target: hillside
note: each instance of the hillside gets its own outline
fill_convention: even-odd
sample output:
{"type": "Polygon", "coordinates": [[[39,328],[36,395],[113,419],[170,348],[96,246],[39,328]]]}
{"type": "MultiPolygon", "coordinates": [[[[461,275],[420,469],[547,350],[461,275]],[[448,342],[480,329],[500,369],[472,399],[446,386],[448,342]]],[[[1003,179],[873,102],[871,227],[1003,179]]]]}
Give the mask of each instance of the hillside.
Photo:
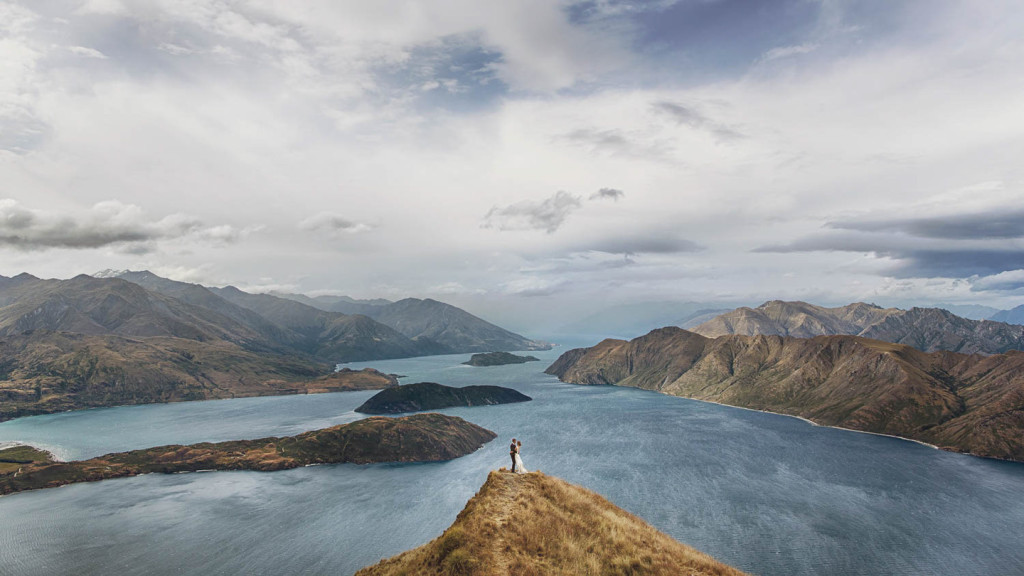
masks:
{"type": "Polygon", "coordinates": [[[378,307],[373,313],[374,319],[391,327],[417,342],[428,342],[445,347],[454,352],[478,352],[532,350],[546,350],[551,348],[551,344],[531,340],[485,321],[457,307],[430,299],[409,298],[387,305],[378,307]]]}
{"type": "Polygon", "coordinates": [[[283,438],[276,437],[189,445],[173,445],[109,454],[84,461],[56,462],[39,452],[20,447],[0,452],[0,461],[23,459],[16,470],[12,465],[0,470],[0,495],[19,491],[53,487],[71,483],[92,481],[150,473],[174,473],[204,470],[241,470],[274,471],[316,464],[398,462],[421,462],[450,460],[473,452],[496,437],[494,433],[460,418],[438,414],[423,414],[400,418],[375,417],[283,438]],[[16,458],[3,457],[8,451],[16,458]]]}
{"type": "Polygon", "coordinates": [[[975,353],[995,354],[1024,349],[1024,326],[1014,325],[986,320],[969,320],[939,308],[914,308],[907,310],[857,303],[835,308],[826,308],[802,302],[769,301],[756,308],[742,307],[718,316],[693,328],[693,332],[709,337],[717,337],[731,334],[748,335],[774,335],[807,338],[823,335],[852,335],[909,345],[926,352],[945,350],[970,354],[975,353]]]}
{"type": "Polygon", "coordinates": [[[203,342],[177,338],[132,339],[109,335],[88,335],[38,330],[0,339],[0,421],[22,416],[94,407],[194,400],[384,388],[397,384],[393,377],[371,370],[332,373],[332,365],[315,362],[300,356],[259,353],[244,350],[229,342],[217,341],[203,342]]]}
{"type": "Polygon", "coordinates": [[[663,328],[628,342],[608,339],[593,347],[568,351],[546,370],[568,383],[630,386],[686,397],[804,417],[817,423],[920,440],[946,449],[990,457],[1024,461],[1024,353],[1017,352],[988,356],[943,352],[925,353],[909,346],[850,336],[822,336],[806,339],[775,336],[725,336],[713,339],[675,328],[663,328]]]}
{"type": "Polygon", "coordinates": [[[424,545],[356,572],[357,576],[437,575],[446,576],[454,574],[480,576],[536,575],[573,576],[584,574],[683,575],[738,576],[742,573],[658,531],[642,520],[615,506],[599,495],[583,488],[537,472],[521,475],[508,473],[503,470],[490,473],[478,493],[470,500],[452,525],[439,537],[424,545]]]}
{"type": "Polygon", "coordinates": [[[372,414],[389,414],[440,409],[461,406],[465,407],[494,405],[529,401],[533,399],[513,389],[498,386],[484,385],[460,387],[451,387],[429,382],[423,382],[387,388],[381,391],[356,408],[356,412],[372,414]]]}

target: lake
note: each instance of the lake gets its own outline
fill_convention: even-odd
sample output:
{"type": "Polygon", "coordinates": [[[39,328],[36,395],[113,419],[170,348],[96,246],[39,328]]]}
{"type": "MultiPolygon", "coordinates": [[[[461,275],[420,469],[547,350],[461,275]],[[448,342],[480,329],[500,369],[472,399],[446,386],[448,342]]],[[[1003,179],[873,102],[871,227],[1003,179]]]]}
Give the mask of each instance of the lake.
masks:
{"type": "MultiPolygon", "coordinates": [[[[0,497],[0,574],[21,576],[65,574],[177,575],[244,574],[349,574],[364,566],[431,540],[447,527],[493,469],[508,465],[507,445],[512,436],[522,439],[524,465],[590,488],[676,538],[737,567],[760,575],[935,575],[1024,574],[1024,465],[943,452],[909,441],[814,426],[798,419],[683,399],[635,389],[567,385],[541,372],[564,349],[532,354],[543,361],[509,366],[476,368],[460,365],[469,354],[349,364],[405,375],[401,382],[433,381],[451,385],[490,384],[512,387],[535,399],[522,404],[442,410],[495,431],[500,437],[474,454],[446,463],[318,466],[278,472],[221,472],[140,476],[0,497]]],[[[0,442],[19,441],[50,449],[64,459],[82,459],[110,452],[165,444],[289,435],[362,418],[352,410],[375,392],[352,392],[109,408],[33,417],[0,423],[0,442]]]]}

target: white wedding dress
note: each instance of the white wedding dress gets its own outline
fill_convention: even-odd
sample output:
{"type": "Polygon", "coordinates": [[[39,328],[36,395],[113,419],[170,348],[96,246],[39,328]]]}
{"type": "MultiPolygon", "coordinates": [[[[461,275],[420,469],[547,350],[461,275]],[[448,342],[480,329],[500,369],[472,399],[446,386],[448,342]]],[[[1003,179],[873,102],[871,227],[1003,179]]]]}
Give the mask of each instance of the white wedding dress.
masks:
{"type": "Polygon", "coordinates": [[[516,452],[515,457],[515,461],[516,473],[523,474],[529,472],[524,468],[520,454],[516,452]]]}

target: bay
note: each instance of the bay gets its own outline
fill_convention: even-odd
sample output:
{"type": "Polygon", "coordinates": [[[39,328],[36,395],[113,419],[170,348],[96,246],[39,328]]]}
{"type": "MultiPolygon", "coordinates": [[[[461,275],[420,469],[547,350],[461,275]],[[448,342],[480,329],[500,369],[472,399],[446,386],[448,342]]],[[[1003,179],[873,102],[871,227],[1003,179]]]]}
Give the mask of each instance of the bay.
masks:
{"type": "MultiPolygon", "coordinates": [[[[451,385],[490,384],[512,387],[535,399],[523,404],[442,410],[495,431],[500,437],[474,454],[446,463],[391,465],[331,465],[268,473],[228,472],[141,476],[0,497],[0,574],[350,574],[362,566],[429,541],[446,528],[492,470],[509,465],[506,447],[512,436],[522,439],[524,465],[590,488],[680,540],[744,570],[763,575],[1024,574],[1024,500],[1024,465],[949,453],[908,441],[815,426],[794,418],[710,404],[633,389],[567,385],[541,372],[562,350],[534,353],[542,362],[481,368],[460,365],[468,354],[352,364],[405,375],[401,382],[433,381],[451,385]]],[[[289,435],[362,418],[354,411],[373,391],[108,408],[34,417],[0,423],[0,442],[20,441],[44,447],[69,460],[164,444],[289,435]]]]}

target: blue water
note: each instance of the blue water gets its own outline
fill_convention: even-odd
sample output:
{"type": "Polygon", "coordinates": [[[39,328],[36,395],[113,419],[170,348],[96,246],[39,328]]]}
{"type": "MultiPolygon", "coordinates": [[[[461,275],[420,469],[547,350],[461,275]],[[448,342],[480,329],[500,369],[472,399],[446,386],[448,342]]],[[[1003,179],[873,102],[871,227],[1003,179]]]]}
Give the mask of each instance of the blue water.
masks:
{"type": "MultiPolygon", "coordinates": [[[[1024,466],[954,454],[901,440],[813,426],[798,419],[710,404],[631,389],[566,385],[541,372],[559,351],[539,353],[542,362],[487,368],[460,366],[468,354],[355,364],[406,375],[404,383],[427,380],[456,385],[497,384],[515,388],[535,398],[523,404],[444,410],[498,432],[499,438],[474,454],[447,463],[400,465],[332,465],[269,473],[229,472],[141,476],[0,497],[0,575],[102,574],[349,574],[370,563],[429,541],[446,529],[492,469],[508,465],[506,447],[512,435],[522,440],[525,465],[591,488],[678,539],[742,569],[760,575],[1024,574],[1024,466]]],[[[27,418],[0,424],[0,441],[20,441],[48,447],[64,458],[85,458],[109,452],[167,444],[292,434],[361,418],[351,411],[374,392],[356,392],[101,409],[27,418]]]]}

